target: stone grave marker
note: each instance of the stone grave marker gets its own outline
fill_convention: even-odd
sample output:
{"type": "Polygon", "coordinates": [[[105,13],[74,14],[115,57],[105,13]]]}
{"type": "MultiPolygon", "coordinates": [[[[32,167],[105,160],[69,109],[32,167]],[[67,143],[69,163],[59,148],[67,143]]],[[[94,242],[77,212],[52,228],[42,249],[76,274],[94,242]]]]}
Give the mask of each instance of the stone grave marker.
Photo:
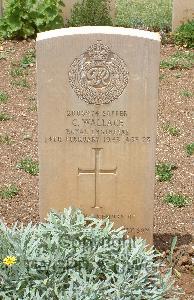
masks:
{"type": "Polygon", "coordinates": [[[194,0],[173,0],[173,12],[172,25],[172,29],[173,31],[182,24],[190,20],[190,21],[194,19],[194,0]]]}
{"type": "Polygon", "coordinates": [[[151,243],[153,234],[153,207],[155,172],[155,150],[159,65],[160,38],[158,34],[139,30],[109,27],[82,27],[76,28],[61,29],[38,34],[37,45],[38,99],[39,123],[40,195],[40,214],[43,219],[52,208],[63,212],[64,207],[72,207],[81,208],[86,215],[92,215],[102,218],[109,216],[116,226],[125,226],[130,236],[141,236],[151,243]]]}
{"type": "Polygon", "coordinates": [[[66,0],[68,1],[64,1],[65,7],[64,5],[63,12],[63,16],[65,20],[65,21],[69,19],[71,15],[71,11],[74,5],[80,1],[81,0],[66,0]]]}

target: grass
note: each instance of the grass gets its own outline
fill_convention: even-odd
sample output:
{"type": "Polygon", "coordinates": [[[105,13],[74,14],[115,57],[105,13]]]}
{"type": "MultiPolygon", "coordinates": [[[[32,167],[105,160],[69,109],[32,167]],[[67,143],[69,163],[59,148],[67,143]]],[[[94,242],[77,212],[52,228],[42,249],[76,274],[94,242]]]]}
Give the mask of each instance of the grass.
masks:
{"type": "Polygon", "coordinates": [[[181,91],[180,94],[181,96],[190,98],[194,96],[194,95],[191,91],[185,90],[181,91]]]}
{"type": "Polygon", "coordinates": [[[28,98],[30,103],[30,107],[27,109],[32,112],[36,112],[37,110],[37,105],[36,100],[37,100],[35,96],[31,96],[28,98]]]}
{"type": "Polygon", "coordinates": [[[190,143],[192,144],[187,144],[185,148],[186,148],[186,152],[188,156],[192,156],[194,153],[194,143],[190,143]]]}
{"type": "Polygon", "coordinates": [[[29,85],[26,79],[27,78],[23,78],[23,76],[27,74],[24,73],[24,68],[22,66],[18,65],[18,62],[13,62],[12,64],[13,66],[10,72],[10,75],[14,78],[16,79],[12,81],[11,80],[12,85],[19,86],[17,87],[22,87],[29,88],[29,85]],[[17,77],[22,77],[18,79],[17,77]]]}
{"type": "Polygon", "coordinates": [[[159,79],[162,80],[165,78],[165,74],[160,74],[159,79]]]}
{"type": "Polygon", "coordinates": [[[168,123],[163,126],[164,131],[169,133],[170,135],[175,136],[179,136],[180,134],[180,129],[178,127],[170,125],[170,123],[168,123]]]}
{"type": "Polygon", "coordinates": [[[174,237],[173,237],[170,250],[169,253],[168,257],[167,255],[167,261],[169,262],[171,269],[173,266],[173,255],[177,242],[178,238],[177,240],[177,236],[176,236],[174,237]]]}
{"type": "Polygon", "coordinates": [[[16,168],[23,170],[27,173],[31,174],[31,175],[35,176],[37,175],[39,171],[39,167],[37,162],[32,160],[31,158],[24,158],[26,159],[22,159],[16,166],[16,168]]]}
{"type": "Polygon", "coordinates": [[[2,144],[11,145],[12,143],[11,138],[6,134],[2,135],[4,134],[0,134],[0,144],[2,144]]]}
{"type": "Polygon", "coordinates": [[[23,68],[26,68],[35,63],[35,53],[34,49],[29,49],[31,50],[28,50],[22,58],[20,62],[20,66],[23,68]]]}
{"type": "Polygon", "coordinates": [[[6,103],[8,99],[8,94],[2,91],[0,91],[0,103],[6,103]]]}
{"type": "Polygon", "coordinates": [[[176,207],[183,207],[191,203],[191,199],[189,197],[179,194],[173,194],[169,193],[169,195],[168,193],[164,199],[164,202],[172,205],[176,207]]]}
{"type": "Polygon", "coordinates": [[[23,78],[21,79],[12,81],[12,83],[11,81],[12,85],[19,87],[22,87],[29,88],[30,86],[26,79],[27,78],[23,78]]]}
{"type": "Polygon", "coordinates": [[[12,185],[2,187],[0,190],[0,198],[3,199],[11,199],[17,195],[18,195],[18,194],[20,190],[16,185],[10,184],[12,185]]]}
{"type": "Polygon", "coordinates": [[[177,169],[178,168],[174,165],[169,163],[161,163],[156,165],[156,176],[158,180],[162,182],[165,181],[170,181],[173,175],[173,170],[177,169]]]}
{"type": "Polygon", "coordinates": [[[191,51],[177,51],[169,57],[168,58],[161,61],[160,66],[162,68],[167,68],[172,70],[175,69],[181,69],[179,70],[185,69],[189,69],[193,67],[194,65],[194,53],[191,51]]]}
{"type": "Polygon", "coordinates": [[[36,97],[34,96],[30,96],[29,95],[28,100],[34,102],[32,101],[36,101],[36,97]]]}
{"type": "Polygon", "coordinates": [[[175,44],[183,47],[188,48],[194,49],[194,20],[186,22],[176,29],[177,30],[173,33],[173,37],[175,44]]]}
{"type": "Polygon", "coordinates": [[[36,112],[37,110],[37,104],[34,104],[32,105],[27,109],[32,112],[36,112]]]}
{"type": "Polygon", "coordinates": [[[0,53],[0,60],[4,60],[2,59],[6,60],[7,57],[5,53],[0,53]]]}
{"type": "MultiPolygon", "coordinates": [[[[3,49],[0,53],[0,60],[7,60],[9,54],[12,54],[16,52],[16,49],[13,47],[9,47],[8,49],[4,50],[3,49]]],[[[1,37],[0,39],[0,47],[1,45],[1,37]]]]}
{"type": "Polygon", "coordinates": [[[116,26],[128,27],[135,28],[146,29],[154,31],[161,31],[168,32],[171,30],[172,8],[172,0],[131,0],[129,3],[129,0],[117,0],[117,7],[116,26]]]}
{"type": "Polygon", "coordinates": [[[12,66],[14,66],[18,68],[22,71],[23,71],[33,64],[35,63],[35,50],[33,49],[29,49],[23,56],[20,61],[12,61],[12,66]]]}
{"type": "MultiPolygon", "coordinates": [[[[10,75],[15,78],[19,77],[26,76],[28,72],[27,71],[26,69],[34,63],[35,63],[35,51],[32,49],[28,50],[21,59],[20,62],[16,61],[14,61],[12,62],[12,66],[13,66],[10,72],[10,75]]],[[[29,88],[30,86],[26,78],[19,78],[21,79],[14,80],[11,82],[13,86],[14,85],[20,87],[29,88]]]]}
{"type": "Polygon", "coordinates": [[[6,121],[11,119],[11,118],[8,114],[4,112],[0,112],[0,121],[6,121]]]}
{"type": "Polygon", "coordinates": [[[32,140],[32,134],[30,133],[25,133],[23,137],[23,140],[32,140]]]}
{"type": "Polygon", "coordinates": [[[11,63],[12,67],[19,67],[19,62],[17,60],[13,60],[11,63]]]}
{"type": "Polygon", "coordinates": [[[19,77],[25,75],[23,73],[23,69],[20,67],[15,67],[11,69],[10,74],[12,77],[19,77]]]}
{"type": "Polygon", "coordinates": [[[173,75],[177,78],[177,79],[182,77],[182,74],[181,73],[177,73],[173,75]]]}

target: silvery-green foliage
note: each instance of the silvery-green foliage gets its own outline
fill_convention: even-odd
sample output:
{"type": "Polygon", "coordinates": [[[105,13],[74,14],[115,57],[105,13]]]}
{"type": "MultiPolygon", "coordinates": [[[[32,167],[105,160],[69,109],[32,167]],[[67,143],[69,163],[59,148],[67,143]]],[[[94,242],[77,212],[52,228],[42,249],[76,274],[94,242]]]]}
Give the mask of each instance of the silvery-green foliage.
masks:
{"type": "Polygon", "coordinates": [[[146,247],[146,243],[141,239],[126,239],[126,232],[122,228],[118,229],[113,229],[113,225],[108,219],[104,220],[99,220],[92,217],[84,217],[80,210],[65,209],[63,214],[50,213],[47,222],[39,224],[34,226],[30,223],[27,227],[15,225],[11,230],[2,223],[0,225],[0,300],[35,300],[43,299],[76,300],[164,300],[172,288],[172,284],[169,271],[166,275],[161,275],[159,268],[159,261],[157,255],[153,249],[146,247]],[[18,259],[15,264],[8,267],[3,264],[3,259],[7,256],[14,256],[18,259]]]}
{"type": "Polygon", "coordinates": [[[171,30],[172,16],[172,0],[117,0],[117,5],[116,26],[136,28],[153,31],[169,32],[171,30]]]}

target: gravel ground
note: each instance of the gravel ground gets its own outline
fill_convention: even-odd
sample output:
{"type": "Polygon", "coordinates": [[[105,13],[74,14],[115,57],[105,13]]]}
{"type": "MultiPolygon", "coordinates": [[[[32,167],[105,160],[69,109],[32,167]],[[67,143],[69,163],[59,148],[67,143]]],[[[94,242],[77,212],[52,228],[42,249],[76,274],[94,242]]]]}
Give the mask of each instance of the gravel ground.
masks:
{"type": "MultiPolygon", "coordinates": [[[[178,246],[175,252],[175,258],[176,268],[183,274],[177,283],[183,287],[186,292],[182,299],[194,299],[194,290],[191,283],[192,281],[191,258],[193,254],[191,247],[192,237],[192,220],[193,206],[191,205],[181,208],[176,208],[167,204],[163,200],[164,196],[169,192],[180,193],[191,198],[193,197],[192,177],[192,156],[187,156],[185,146],[193,142],[192,131],[192,107],[194,91],[194,68],[188,69],[161,69],[160,92],[158,119],[158,129],[156,154],[157,162],[167,162],[175,164],[177,167],[170,182],[162,182],[156,181],[155,195],[154,228],[154,236],[155,246],[166,254],[166,252],[170,247],[173,236],[178,236],[178,246]],[[180,129],[180,136],[173,136],[163,129],[168,123],[172,126],[180,129]]],[[[23,171],[16,168],[16,166],[21,159],[29,157],[36,161],[38,160],[37,132],[36,89],[35,63],[31,63],[29,67],[24,70],[24,75],[13,77],[10,73],[29,49],[34,49],[36,41],[30,40],[28,41],[9,41],[0,43],[0,90],[8,93],[9,97],[6,103],[0,103],[0,111],[10,115],[10,120],[4,121],[0,121],[0,137],[8,135],[10,139],[10,144],[6,144],[0,140],[0,153],[1,157],[0,164],[1,175],[0,182],[0,188],[6,185],[13,184],[19,187],[20,191],[18,195],[11,199],[0,199],[0,217],[6,224],[11,225],[17,221],[26,223],[30,221],[35,222],[39,222],[38,207],[38,176],[33,176],[23,171]],[[20,81],[25,78],[30,87],[25,87],[26,83],[20,81]],[[19,80],[22,86],[17,86],[19,80]]],[[[167,58],[177,51],[172,45],[162,46],[161,53],[162,59],[167,58]]]]}

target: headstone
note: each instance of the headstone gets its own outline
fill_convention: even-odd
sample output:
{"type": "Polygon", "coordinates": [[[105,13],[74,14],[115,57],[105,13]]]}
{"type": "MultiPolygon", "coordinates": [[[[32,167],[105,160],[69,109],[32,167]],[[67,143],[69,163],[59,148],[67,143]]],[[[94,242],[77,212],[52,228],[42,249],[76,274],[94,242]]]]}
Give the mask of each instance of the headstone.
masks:
{"type": "Polygon", "coordinates": [[[93,215],[100,218],[110,217],[116,226],[125,226],[130,236],[141,236],[151,243],[153,234],[153,213],[155,154],[156,127],[158,88],[160,39],[158,34],[139,30],[109,27],[82,27],[76,28],[61,29],[38,34],[37,43],[37,59],[38,81],[40,182],[40,214],[43,219],[51,209],[63,211],[64,207],[72,207],[81,208],[86,215],[93,215]]]}
{"type": "Polygon", "coordinates": [[[173,31],[182,24],[190,20],[194,20],[194,0],[173,0],[173,14],[172,25],[172,29],[173,31]]]}
{"type": "MultiPolygon", "coordinates": [[[[81,2],[81,0],[65,0],[64,3],[65,5],[63,9],[63,16],[65,20],[68,20],[70,18],[72,9],[73,9],[73,6],[77,3],[81,2]]],[[[107,0],[109,1],[110,13],[111,16],[114,20],[116,9],[116,0],[107,0]]]]}
{"type": "Polygon", "coordinates": [[[69,19],[71,15],[71,11],[73,7],[76,3],[80,2],[82,0],[68,0],[64,2],[65,5],[63,9],[63,16],[65,21],[69,19]]]}

